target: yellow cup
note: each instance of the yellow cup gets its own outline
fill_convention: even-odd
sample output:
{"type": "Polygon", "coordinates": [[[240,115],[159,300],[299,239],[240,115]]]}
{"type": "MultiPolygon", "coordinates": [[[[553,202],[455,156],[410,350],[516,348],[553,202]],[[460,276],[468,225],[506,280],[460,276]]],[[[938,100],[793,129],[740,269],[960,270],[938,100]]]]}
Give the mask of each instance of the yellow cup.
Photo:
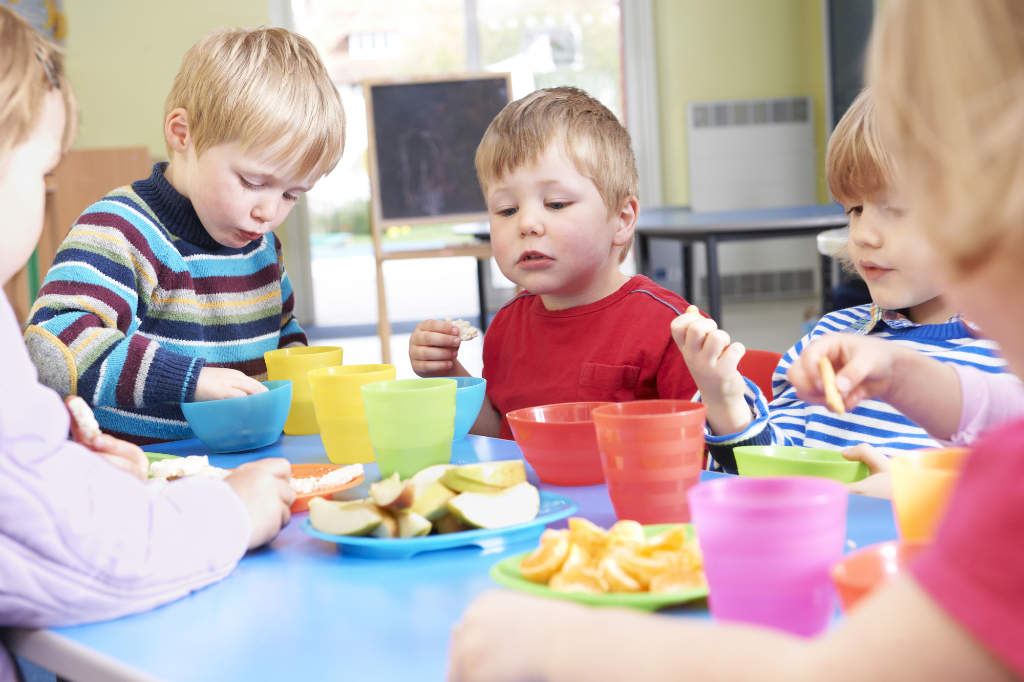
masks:
{"type": "Polygon", "coordinates": [[[389,364],[364,364],[328,367],[311,370],[308,374],[316,417],[320,430],[320,435],[328,457],[334,464],[346,464],[372,462],[376,459],[370,438],[362,395],[360,388],[364,384],[395,379],[396,367],[389,364]]]}
{"type": "Polygon", "coordinates": [[[319,433],[318,426],[314,410],[308,375],[309,371],[323,367],[342,365],[343,348],[335,346],[295,346],[269,351],[264,354],[269,380],[292,380],[292,402],[287,421],[284,426],[284,433],[291,435],[303,435],[319,433]]]}
{"type": "Polygon", "coordinates": [[[939,522],[943,518],[950,495],[959,477],[960,471],[968,453],[966,448],[947,448],[915,451],[893,457],[890,463],[892,486],[892,503],[902,541],[930,541],[939,522]]]}

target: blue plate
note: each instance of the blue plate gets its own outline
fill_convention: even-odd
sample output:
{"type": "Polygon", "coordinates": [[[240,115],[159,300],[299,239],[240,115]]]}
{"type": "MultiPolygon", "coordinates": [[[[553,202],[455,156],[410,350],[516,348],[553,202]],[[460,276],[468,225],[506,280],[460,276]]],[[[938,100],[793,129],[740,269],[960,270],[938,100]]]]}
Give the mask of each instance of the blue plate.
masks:
{"type": "Polygon", "coordinates": [[[496,529],[481,529],[403,539],[389,539],[361,536],[344,536],[324,533],[312,527],[307,517],[301,524],[302,530],[316,538],[336,543],[341,547],[344,554],[380,559],[406,559],[423,552],[476,545],[486,550],[498,551],[509,545],[537,540],[547,524],[570,516],[578,510],[577,506],[570,498],[540,490],[540,506],[538,514],[532,521],[496,529]]]}

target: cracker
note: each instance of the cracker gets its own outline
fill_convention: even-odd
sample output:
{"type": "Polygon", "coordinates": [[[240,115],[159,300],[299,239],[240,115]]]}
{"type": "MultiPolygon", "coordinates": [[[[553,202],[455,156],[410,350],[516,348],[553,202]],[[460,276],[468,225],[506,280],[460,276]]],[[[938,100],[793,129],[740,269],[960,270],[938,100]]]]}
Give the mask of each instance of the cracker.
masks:
{"type": "Polygon", "coordinates": [[[65,402],[70,413],[81,436],[86,443],[91,443],[101,432],[99,425],[92,410],[85,400],[79,396],[75,395],[70,395],[65,398],[65,402]]]}
{"type": "Polygon", "coordinates": [[[689,314],[694,313],[699,314],[699,310],[697,306],[691,304],[687,308],[684,313],[685,314],[689,314]]]}
{"type": "Polygon", "coordinates": [[[837,387],[836,376],[833,366],[827,356],[822,356],[818,363],[822,381],[825,397],[825,405],[833,412],[839,414],[845,413],[846,409],[841,395],[837,387]]]}
{"type": "Polygon", "coordinates": [[[479,330],[466,320],[458,319],[452,320],[450,317],[445,320],[459,329],[460,340],[465,341],[476,338],[479,334],[479,330]]]}

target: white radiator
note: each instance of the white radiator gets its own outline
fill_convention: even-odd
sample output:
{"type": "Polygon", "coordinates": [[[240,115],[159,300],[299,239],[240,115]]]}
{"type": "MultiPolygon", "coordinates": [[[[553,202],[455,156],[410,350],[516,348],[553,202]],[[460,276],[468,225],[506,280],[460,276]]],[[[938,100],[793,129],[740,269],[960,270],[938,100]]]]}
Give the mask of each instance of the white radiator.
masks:
{"type": "MultiPolygon", "coordinates": [[[[817,203],[812,101],[807,97],[688,103],[686,127],[688,136],[690,199],[694,211],[714,211],[817,203]]],[[[726,298],[803,295],[813,293],[817,259],[814,237],[798,237],[724,243],[719,248],[723,293],[726,298]]],[[[669,287],[676,288],[681,277],[678,250],[668,242],[659,242],[652,249],[652,269],[669,287]]],[[[695,246],[694,258],[699,294],[704,292],[703,247],[695,246]]]]}

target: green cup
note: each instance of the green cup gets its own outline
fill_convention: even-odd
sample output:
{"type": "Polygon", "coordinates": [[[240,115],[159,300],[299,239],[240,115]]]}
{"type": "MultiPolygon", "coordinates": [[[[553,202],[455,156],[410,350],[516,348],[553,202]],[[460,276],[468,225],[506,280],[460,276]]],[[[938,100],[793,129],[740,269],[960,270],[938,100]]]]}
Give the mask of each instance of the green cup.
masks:
{"type": "Polygon", "coordinates": [[[450,459],[454,428],[455,400],[457,382],[450,378],[422,378],[375,382],[361,386],[371,440],[382,479],[396,472],[404,479],[431,465],[448,463],[450,459]]]}
{"type": "Polygon", "coordinates": [[[851,483],[867,477],[869,473],[867,466],[861,462],[846,460],[839,451],[791,446],[738,446],[733,449],[739,475],[750,477],[793,476],[797,475],[823,477],[846,483],[851,483]]]}

